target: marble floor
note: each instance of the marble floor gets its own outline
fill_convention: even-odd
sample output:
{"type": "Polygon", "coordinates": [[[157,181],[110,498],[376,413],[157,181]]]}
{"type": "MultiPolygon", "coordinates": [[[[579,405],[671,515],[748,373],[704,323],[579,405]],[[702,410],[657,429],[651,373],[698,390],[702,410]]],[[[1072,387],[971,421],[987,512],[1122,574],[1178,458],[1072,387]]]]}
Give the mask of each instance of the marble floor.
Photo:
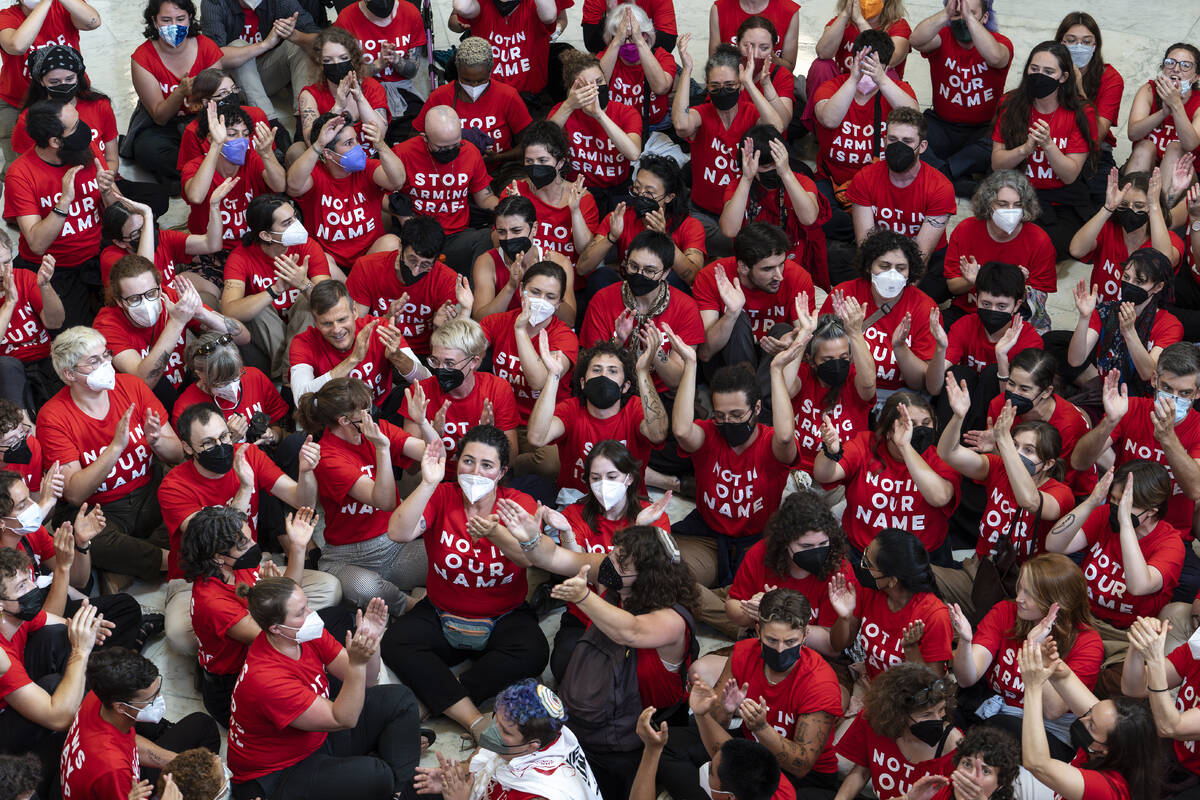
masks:
{"type": "MultiPolygon", "coordinates": [[[[1135,89],[1155,73],[1157,61],[1169,42],[1200,40],[1200,0],[1178,0],[1160,7],[1160,12],[1143,15],[1150,7],[1121,0],[1093,0],[1085,5],[1075,0],[1044,0],[1016,3],[999,0],[996,11],[1002,32],[1013,40],[1016,50],[1016,66],[1009,75],[1009,86],[1015,84],[1025,57],[1031,47],[1053,35],[1059,20],[1068,12],[1084,7],[1098,19],[1104,33],[1104,56],[1119,69],[1126,79],[1126,97],[1122,107],[1122,119],[1116,130],[1118,164],[1127,156],[1130,146],[1124,138],[1124,118],[1135,89]]],[[[90,0],[103,19],[102,28],[82,35],[82,49],[94,87],[112,96],[119,125],[123,130],[136,102],[129,71],[129,55],[143,40],[142,4],[104,0],[90,0]]],[[[161,639],[147,647],[146,654],[158,664],[164,675],[169,717],[177,718],[201,707],[193,682],[193,662],[169,651],[161,639]]],[[[798,74],[802,74],[814,57],[813,46],[824,25],[834,14],[835,0],[805,0],[802,5],[798,74]]],[[[707,48],[708,3],[675,0],[678,30],[694,32],[692,54],[699,65],[707,48]]],[[[1088,269],[1075,261],[1059,264],[1060,291],[1049,300],[1056,328],[1072,328],[1076,317],[1069,289],[1088,269]]],[[[911,56],[906,77],[925,104],[930,97],[928,70],[920,56],[911,56]]],[[[434,0],[436,48],[448,47],[457,37],[447,31],[445,23],[450,11],[450,0],[434,0]]],[[[436,720],[432,726],[442,734],[434,748],[458,756],[458,738],[452,725],[436,720]]],[[[165,589],[139,584],[132,590],[147,609],[162,609],[165,589]]],[[[908,21],[914,25],[942,5],[936,0],[911,0],[906,4],[908,21]]],[[[565,40],[582,47],[579,24],[582,2],[569,9],[565,40]]],[[[183,223],[187,211],[181,200],[174,200],[167,225],[183,223]]],[[[689,503],[675,501],[670,510],[672,519],[679,519],[691,509],[689,503]]],[[[542,625],[551,636],[558,623],[556,613],[542,625]]],[[[704,637],[706,650],[720,644],[719,640],[704,637]]]]}

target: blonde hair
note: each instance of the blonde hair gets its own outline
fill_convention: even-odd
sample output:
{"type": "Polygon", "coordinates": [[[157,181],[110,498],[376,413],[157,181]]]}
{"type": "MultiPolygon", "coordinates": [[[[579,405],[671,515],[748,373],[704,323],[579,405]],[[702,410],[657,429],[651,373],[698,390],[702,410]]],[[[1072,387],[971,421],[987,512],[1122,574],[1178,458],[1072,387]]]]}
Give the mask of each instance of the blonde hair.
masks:
{"type": "Polygon", "coordinates": [[[473,357],[482,357],[486,350],[488,342],[480,324],[471,319],[460,318],[452,320],[433,332],[430,338],[430,348],[437,347],[458,350],[473,357]]]}
{"type": "Polygon", "coordinates": [[[106,339],[101,333],[93,328],[85,326],[76,326],[67,329],[60,333],[53,341],[51,349],[51,356],[53,368],[60,379],[64,379],[66,371],[73,370],[83,356],[97,345],[106,346],[106,339]]]}

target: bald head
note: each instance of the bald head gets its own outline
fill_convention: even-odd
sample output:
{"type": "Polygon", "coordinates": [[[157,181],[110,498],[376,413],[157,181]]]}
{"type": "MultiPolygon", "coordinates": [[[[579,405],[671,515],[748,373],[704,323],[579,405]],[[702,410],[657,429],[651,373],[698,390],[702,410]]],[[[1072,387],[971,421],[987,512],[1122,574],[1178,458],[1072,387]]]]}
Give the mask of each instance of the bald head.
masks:
{"type": "Polygon", "coordinates": [[[456,111],[449,106],[441,105],[432,108],[427,112],[425,122],[425,130],[426,138],[431,149],[436,149],[452,147],[460,143],[462,128],[461,121],[456,111]]]}

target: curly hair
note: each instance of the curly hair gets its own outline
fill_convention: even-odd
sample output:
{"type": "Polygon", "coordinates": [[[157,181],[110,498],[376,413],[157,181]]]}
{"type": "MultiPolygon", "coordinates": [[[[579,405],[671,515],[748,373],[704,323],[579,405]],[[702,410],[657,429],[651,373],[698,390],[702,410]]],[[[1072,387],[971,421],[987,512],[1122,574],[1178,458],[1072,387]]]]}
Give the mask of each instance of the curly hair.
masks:
{"type": "Polygon", "coordinates": [[[969,757],[974,756],[980,759],[996,773],[998,787],[990,796],[989,800],[1013,800],[1013,785],[1019,774],[1021,759],[1019,743],[1011,734],[997,727],[985,724],[972,727],[960,741],[957,747],[955,760],[956,766],[969,757]]]}
{"type": "Polygon", "coordinates": [[[758,619],[759,626],[769,623],[780,623],[795,629],[805,629],[812,617],[812,607],[808,599],[801,593],[795,590],[783,588],[777,588],[764,593],[760,601],[758,619]]]}
{"type": "Polygon", "coordinates": [[[169,3],[176,6],[190,16],[187,37],[194,38],[200,36],[200,27],[197,23],[197,14],[195,6],[192,0],[149,0],[143,14],[143,18],[146,25],[143,32],[145,38],[151,40],[159,38],[158,26],[154,23],[163,5],[169,3]]]}
{"type": "Polygon", "coordinates": [[[510,443],[503,430],[494,425],[477,425],[471,429],[463,436],[458,445],[458,452],[460,460],[468,444],[479,443],[491,447],[496,450],[501,468],[506,469],[510,466],[512,457],[510,443]]]}
{"type": "Polygon", "coordinates": [[[951,676],[941,677],[927,664],[904,662],[893,666],[872,680],[864,700],[864,714],[867,721],[876,732],[892,740],[900,738],[909,728],[912,723],[911,717],[916,713],[933,708],[942,702],[946,703],[946,719],[952,717],[957,687],[951,676]]]}
{"type": "Polygon", "coordinates": [[[600,70],[603,75],[599,59],[593,54],[572,49],[565,52],[561,58],[564,87],[572,87],[580,74],[584,71],[593,67],[600,70]]]}
{"type": "Polygon", "coordinates": [[[636,391],[636,364],[633,352],[614,343],[610,340],[601,340],[592,347],[581,351],[575,365],[571,383],[572,393],[584,404],[582,389],[587,380],[591,363],[597,356],[612,356],[620,361],[628,387],[622,391],[620,403],[622,407],[636,391]]]}
{"type": "MultiPolygon", "coordinates": [[[[328,43],[339,44],[346,49],[353,70],[360,80],[368,76],[368,72],[364,63],[360,46],[358,40],[346,30],[335,26],[330,26],[319,32],[313,40],[310,50],[310,57],[319,69],[322,64],[322,53],[324,45],[328,43]]],[[[322,74],[321,80],[325,80],[322,74]]]]}
{"type": "Polygon", "coordinates": [[[768,521],[765,528],[766,546],[764,556],[764,564],[779,576],[787,576],[793,563],[789,549],[790,545],[807,532],[824,532],[829,537],[829,551],[821,570],[815,575],[821,580],[826,580],[839,568],[847,551],[847,538],[838,521],[821,498],[810,490],[803,490],[788,496],[768,521]]]}
{"type": "Polygon", "coordinates": [[[106,289],[106,301],[108,306],[117,306],[122,293],[120,282],[125,279],[135,278],[147,273],[153,273],[156,287],[161,287],[162,281],[161,273],[153,262],[134,252],[121,257],[112,267],[106,289]]]}
{"type": "Polygon", "coordinates": [[[86,683],[103,705],[110,706],[117,702],[128,703],[134,694],[151,686],[160,674],[158,668],[145,657],[129,649],[118,647],[106,647],[91,654],[86,669],[86,683]]]}
{"type": "Polygon", "coordinates": [[[198,747],[181,752],[164,767],[157,783],[158,792],[161,797],[165,784],[165,777],[170,775],[181,793],[183,800],[211,800],[221,792],[225,782],[224,768],[219,756],[206,748],[198,747]]]}
{"type": "Polygon", "coordinates": [[[890,252],[899,250],[908,263],[907,285],[917,285],[924,273],[924,259],[914,240],[907,236],[885,228],[878,228],[867,235],[858,248],[856,265],[859,276],[869,282],[871,278],[871,265],[880,257],[890,252]]]}
{"type": "Polygon", "coordinates": [[[557,161],[565,161],[569,154],[569,145],[563,129],[549,120],[540,120],[530,123],[520,134],[520,145],[523,151],[532,146],[541,146],[553,158],[557,161]]]}
{"type": "MultiPolygon", "coordinates": [[[[31,565],[31,561],[25,552],[19,549],[3,547],[0,551],[0,584],[4,583],[13,578],[28,576],[31,565]]],[[[15,473],[2,472],[0,475],[11,474],[15,473]]]]}
{"type": "Polygon", "coordinates": [[[637,573],[627,600],[623,602],[623,608],[633,614],[640,614],[681,604],[690,609],[698,607],[699,597],[694,578],[685,561],[675,562],[668,553],[661,539],[665,532],[655,526],[635,525],[616,531],[613,537],[614,559],[619,558],[622,563],[631,564],[637,573]]]}
{"type": "Polygon", "coordinates": [[[241,511],[229,506],[205,506],[194,514],[182,536],[180,548],[180,563],[189,581],[195,581],[203,577],[220,579],[222,574],[220,567],[214,560],[214,556],[227,553],[241,542],[243,526],[249,517],[241,511]]]}
{"type": "MultiPolygon", "coordinates": [[[[637,501],[641,486],[642,465],[631,453],[626,445],[618,441],[609,439],[596,443],[585,457],[583,472],[584,481],[587,482],[594,462],[597,458],[607,458],[618,471],[635,477],[626,492],[623,522],[627,525],[632,525],[641,510],[637,501]]],[[[603,516],[606,511],[590,490],[581,499],[581,517],[589,527],[594,527],[597,519],[603,516]]]]}
{"type": "Polygon", "coordinates": [[[0,437],[23,423],[23,419],[20,409],[10,401],[0,397],[0,437]]]}
{"type": "Polygon", "coordinates": [[[999,191],[1004,188],[1011,188],[1018,194],[1022,212],[1022,222],[1031,222],[1040,217],[1041,212],[1040,203],[1035,190],[1024,173],[1009,168],[989,173],[979,184],[971,200],[971,214],[978,220],[985,222],[991,218],[993,207],[997,200],[999,191]]]}
{"type": "Polygon", "coordinates": [[[553,692],[533,678],[528,678],[511,685],[500,692],[496,697],[494,705],[496,711],[501,712],[512,721],[527,741],[537,740],[544,746],[554,741],[567,719],[566,711],[561,702],[553,692]],[[548,701],[560,715],[552,717],[552,711],[545,706],[548,701]],[[544,702],[542,694],[548,695],[544,702]]]}
{"type": "Polygon", "coordinates": [[[1010,149],[1018,147],[1026,142],[1032,115],[1034,98],[1029,87],[1029,68],[1033,57],[1039,53],[1049,53],[1056,61],[1058,70],[1066,76],[1066,80],[1060,83],[1057,92],[1059,106],[1073,114],[1076,126],[1087,144],[1089,159],[1093,159],[1098,148],[1087,113],[1087,100],[1081,96],[1076,82],[1073,78],[1073,63],[1067,48],[1058,41],[1044,41],[1035,46],[1031,51],[1022,70],[1020,84],[1002,98],[996,112],[1001,138],[1005,147],[1010,149]]]}
{"type": "Polygon", "coordinates": [[[0,800],[15,800],[36,791],[42,779],[42,769],[40,760],[30,752],[22,755],[0,755],[0,800]]]}

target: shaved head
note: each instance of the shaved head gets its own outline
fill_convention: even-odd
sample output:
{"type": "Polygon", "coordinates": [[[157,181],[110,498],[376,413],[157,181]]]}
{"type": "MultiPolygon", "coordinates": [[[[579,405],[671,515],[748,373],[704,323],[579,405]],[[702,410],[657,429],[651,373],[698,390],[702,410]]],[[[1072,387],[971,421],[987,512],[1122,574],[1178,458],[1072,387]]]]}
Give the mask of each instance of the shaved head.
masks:
{"type": "Polygon", "coordinates": [[[449,106],[442,105],[431,108],[428,112],[425,119],[426,137],[430,145],[435,148],[452,147],[461,141],[462,124],[457,112],[449,106]]]}

